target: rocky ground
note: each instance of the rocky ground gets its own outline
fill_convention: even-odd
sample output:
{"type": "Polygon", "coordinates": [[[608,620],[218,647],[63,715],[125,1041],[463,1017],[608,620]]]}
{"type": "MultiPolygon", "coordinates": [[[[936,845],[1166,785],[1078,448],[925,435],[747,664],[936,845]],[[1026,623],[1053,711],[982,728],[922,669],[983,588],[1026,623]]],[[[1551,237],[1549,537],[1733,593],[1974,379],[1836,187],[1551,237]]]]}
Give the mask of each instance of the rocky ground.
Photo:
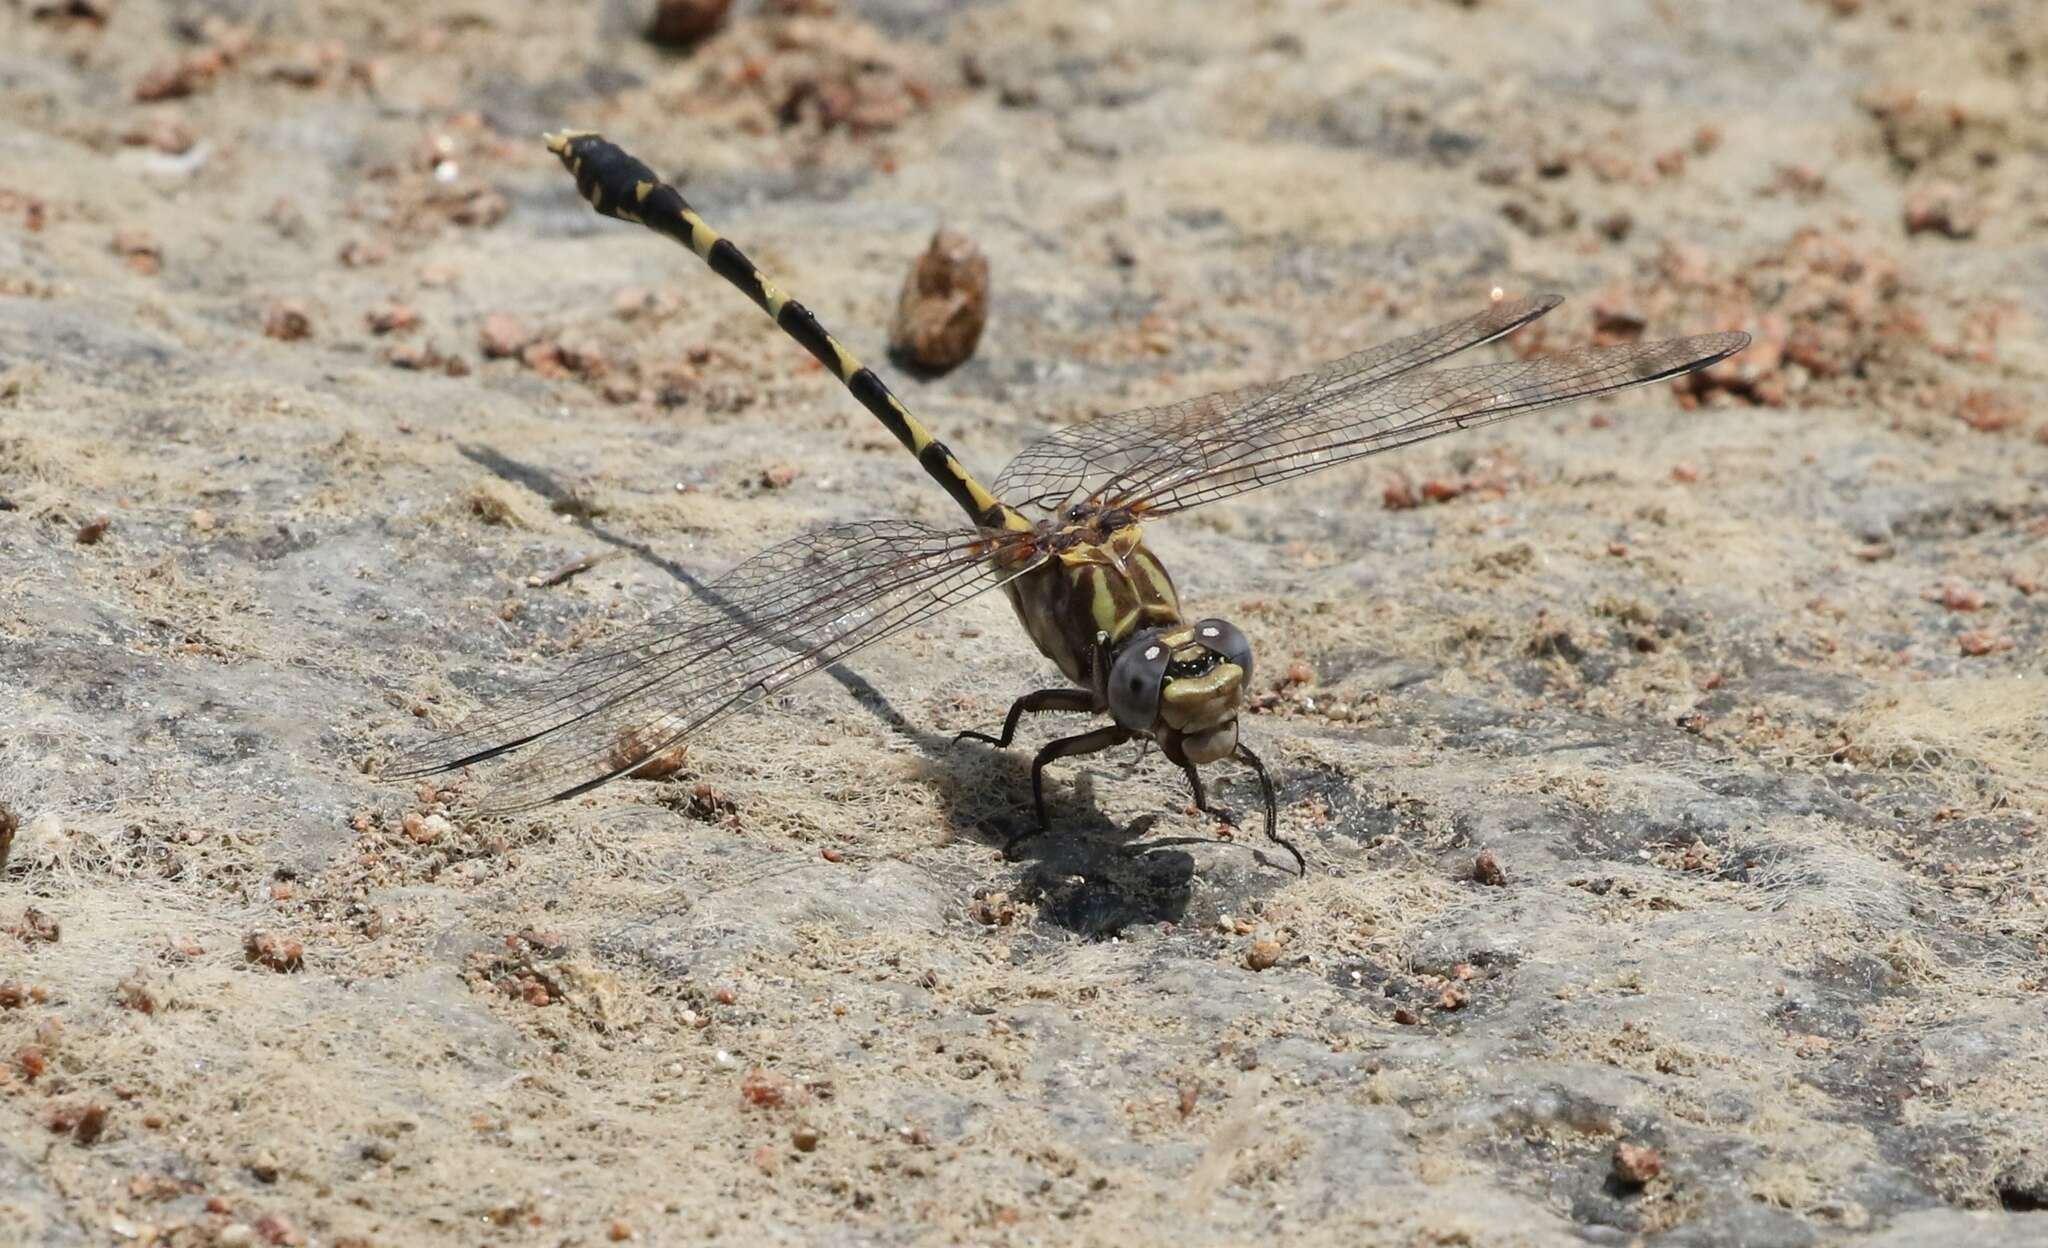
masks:
{"type": "MultiPolygon", "coordinates": [[[[2048,669],[2048,10],[2042,6],[1509,0],[1164,4],[743,0],[720,30],[678,49],[648,43],[636,5],[11,1],[0,20],[0,840],[0,1240],[38,1244],[829,1243],[2012,1244],[2048,1238],[2048,669]],[[1756,346],[1706,377],[1466,434],[1154,526],[1190,608],[1239,620],[1262,656],[1250,739],[1273,764],[1306,879],[1261,861],[1258,841],[1198,815],[1158,755],[1108,754],[1055,772],[1056,835],[998,852],[1028,811],[1027,755],[948,745],[1050,675],[999,600],[979,600],[697,739],[680,771],[514,819],[471,816],[465,789],[380,782],[390,760],[777,538],[863,515],[950,521],[947,501],[821,370],[683,252],[589,212],[536,136],[561,125],[601,128],[666,172],[859,352],[879,361],[903,274],[941,223],[988,254],[992,314],[974,359],[903,394],[985,476],[1031,438],[1086,416],[1277,376],[1513,293],[1574,295],[1515,350],[1744,327],[1756,346]]],[[[1220,804],[1251,813],[1257,790],[1219,770],[1220,804]]]]}

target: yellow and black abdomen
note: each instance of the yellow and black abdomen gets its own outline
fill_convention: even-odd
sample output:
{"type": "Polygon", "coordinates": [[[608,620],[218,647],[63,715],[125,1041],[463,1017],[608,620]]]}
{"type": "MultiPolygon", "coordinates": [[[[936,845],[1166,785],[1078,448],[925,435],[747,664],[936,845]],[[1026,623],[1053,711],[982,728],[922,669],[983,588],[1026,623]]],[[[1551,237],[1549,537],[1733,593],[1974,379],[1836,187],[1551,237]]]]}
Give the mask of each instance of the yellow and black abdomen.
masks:
{"type": "Polygon", "coordinates": [[[1098,634],[1106,634],[1111,648],[1141,629],[1174,627],[1182,622],[1177,593],[1162,563],[1144,544],[1137,524],[1128,524],[1104,534],[1092,525],[1076,525],[1047,535],[1045,543],[1054,556],[1035,570],[1006,584],[1005,589],[1020,619],[1039,649],[1076,685],[1100,691],[1100,682],[1094,668],[1098,634]]]}

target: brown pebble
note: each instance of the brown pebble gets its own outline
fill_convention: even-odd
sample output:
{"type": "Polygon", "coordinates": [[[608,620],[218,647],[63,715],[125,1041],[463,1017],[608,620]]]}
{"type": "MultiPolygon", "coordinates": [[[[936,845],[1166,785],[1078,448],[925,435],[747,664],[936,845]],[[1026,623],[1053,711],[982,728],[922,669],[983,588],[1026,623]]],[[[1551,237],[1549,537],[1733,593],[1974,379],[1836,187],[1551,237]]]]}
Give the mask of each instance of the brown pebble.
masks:
{"type": "Polygon", "coordinates": [[[1440,999],[1441,1008],[1447,1011],[1455,1011],[1463,1008],[1468,1001],[1468,995],[1463,991],[1454,987],[1447,987],[1442,993],[1440,999]]]}
{"type": "Polygon", "coordinates": [[[785,1104],[792,1097],[789,1080],[760,1068],[754,1068],[743,1077],[740,1088],[743,1104],[750,1107],[763,1108],[774,1108],[785,1104]]]}
{"type": "Polygon", "coordinates": [[[614,1220],[607,1229],[607,1238],[612,1242],[624,1242],[633,1238],[633,1228],[623,1220],[614,1220]]]}
{"type": "Polygon", "coordinates": [[[1246,955],[1246,964],[1251,970],[1260,971],[1268,969],[1277,964],[1281,956],[1283,947],[1279,942],[1271,939],[1260,939],[1251,945],[1246,955]]]}
{"type": "Polygon", "coordinates": [[[1393,1019],[1397,1024],[1405,1026],[1414,1026],[1420,1022],[1420,1017],[1414,1010],[1406,1006],[1398,1006],[1393,1013],[1393,1019]]]}
{"type": "Polygon", "coordinates": [[[792,464],[778,462],[767,467],[761,474],[761,484],[767,489],[778,489],[785,488],[794,482],[800,475],[800,470],[792,464]]]}
{"type": "Polygon", "coordinates": [[[1624,1141],[1616,1143],[1612,1159],[1612,1173],[1616,1182],[1633,1187],[1639,1187],[1658,1177],[1662,1168],[1661,1156],[1655,1148],[1624,1141]]]}
{"type": "Polygon", "coordinates": [[[687,46],[705,38],[722,24],[730,7],[730,0],[658,0],[644,37],[649,41],[662,46],[687,46]]]}
{"type": "Polygon", "coordinates": [[[1286,675],[1287,683],[1291,685],[1303,685],[1308,683],[1313,679],[1314,673],[1312,668],[1305,662],[1297,660],[1289,665],[1286,675]]]}
{"type": "Polygon", "coordinates": [[[81,545],[93,545],[101,541],[109,530],[111,525],[111,517],[101,516],[93,519],[80,526],[75,534],[75,541],[81,545]]]}
{"type": "Polygon", "coordinates": [[[160,269],[163,257],[161,245],[149,231],[138,229],[117,230],[112,239],[111,250],[124,258],[132,271],[145,276],[156,274],[160,269]]]}
{"type": "Polygon", "coordinates": [[[1016,910],[1006,892],[997,891],[972,899],[967,907],[968,917],[985,926],[1008,926],[1014,921],[1016,910]]]}
{"type": "Polygon", "coordinates": [[[2016,399],[2003,393],[1983,388],[1973,388],[1965,393],[1958,405],[1957,417],[1975,431],[1990,433],[2000,432],[2020,425],[2025,415],[2024,406],[2016,399]]]}
{"type": "Polygon", "coordinates": [[[1472,870],[1472,878],[1482,884],[1495,887],[1505,886],[1508,882],[1508,878],[1497,858],[1490,849],[1483,849],[1475,858],[1472,870]]]}
{"type": "Polygon", "coordinates": [[[431,346],[416,342],[406,342],[394,345],[384,352],[385,361],[396,368],[420,371],[441,367],[444,358],[431,346]]]}
{"type": "Polygon", "coordinates": [[[56,943],[60,940],[61,930],[58,921],[38,909],[31,907],[24,911],[20,922],[7,930],[24,943],[56,943]]]}
{"type": "Polygon", "coordinates": [[[85,1106],[79,1113],[72,1129],[73,1138],[80,1146],[89,1146],[96,1142],[104,1132],[109,1112],[106,1107],[95,1103],[85,1106]]]}
{"type": "Polygon", "coordinates": [[[479,346],[488,358],[505,358],[519,355],[533,339],[533,334],[524,322],[509,314],[499,313],[487,317],[482,326],[479,337],[479,346]]]}
{"type": "Polygon", "coordinates": [[[251,963],[258,964],[280,973],[295,972],[303,967],[303,946],[300,941],[271,931],[259,930],[245,934],[243,945],[245,960],[251,963]]]}
{"type": "Polygon", "coordinates": [[[1931,232],[1953,240],[1968,239],[1976,233],[1984,218],[1982,207],[1960,187],[1951,182],[1933,182],[1908,191],[1903,212],[1904,228],[1909,235],[1931,232]]]}
{"type": "Polygon", "coordinates": [[[338,254],[339,261],[347,268],[371,267],[389,260],[390,250],[388,244],[378,240],[353,240],[343,245],[338,254]]]}
{"type": "Polygon", "coordinates": [[[1968,657],[1980,657],[2015,649],[2015,640],[2008,635],[1995,633],[1988,630],[1975,630],[1958,635],[1958,642],[1961,653],[1968,657]]]}
{"type": "Polygon", "coordinates": [[[402,303],[394,302],[371,309],[365,316],[367,326],[373,334],[379,335],[410,330],[419,324],[419,315],[411,306],[402,303]]]}
{"type": "Polygon", "coordinates": [[[151,116],[140,120],[123,133],[122,141],[129,146],[149,146],[170,155],[181,155],[197,144],[197,137],[188,125],[174,118],[165,116],[151,116]]]}
{"type": "Polygon", "coordinates": [[[819,1144],[821,1137],[815,1129],[808,1127],[799,1127],[792,1133],[792,1142],[799,1152],[808,1153],[815,1151],[819,1144]]]}
{"type": "Polygon", "coordinates": [[[1948,610],[1958,612],[1974,612],[1984,609],[1985,600],[1981,592],[1963,584],[1952,582],[1943,586],[1937,591],[1931,591],[1923,596],[1948,610]]]}
{"type": "Polygon", "coordinates": [[[902,289],[891,334],[891,351],[901,362],[931,372],[945,372],[970,358],[986,325],[991,277],[987,258],[969,238],[950,229],[936,231],[927,249],[913,265],[902,289]]]}
{"type": "Polygon", "coordinates": [[[20,825],[19,818],[13,810],[4,804],[0,804],[0,870],[4,870],[20,825]]]}
{"type": "Polygon", "coordinates": [[[131,976],[120,981],[117,985],[117,1002],[124,1008],[146,1015],[154,1015],[157,1009],[157,1002],[154,996],[140,980],[131,976]]]}
{"type": "Polygon", "coordinates": [[[264,335],[283,341],[291,341],[307,338],[311,332],[310,317],[304,305],[296,301],[281,301],[271,305],[266,311],[264,321],[264,335]]]}

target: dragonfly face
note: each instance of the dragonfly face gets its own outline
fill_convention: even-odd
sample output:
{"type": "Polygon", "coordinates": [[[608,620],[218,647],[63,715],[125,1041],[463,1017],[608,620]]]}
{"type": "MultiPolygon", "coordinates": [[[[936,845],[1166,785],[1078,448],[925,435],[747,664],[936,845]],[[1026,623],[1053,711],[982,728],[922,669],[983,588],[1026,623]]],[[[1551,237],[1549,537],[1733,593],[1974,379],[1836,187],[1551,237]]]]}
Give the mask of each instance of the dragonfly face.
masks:
{"type": "Polygon", "coordinates": [[[1209,619],[1170,629],[1149,629],[1134,635],[1115,653],[1105,691],[1111,715],[1122,728],[1157,738],[1172,760],[1200,765],[1224,759],[1237,749],[1237,721],[1254,668],[1249,641],[1234,625],[1219,619],[1209,619]]]}

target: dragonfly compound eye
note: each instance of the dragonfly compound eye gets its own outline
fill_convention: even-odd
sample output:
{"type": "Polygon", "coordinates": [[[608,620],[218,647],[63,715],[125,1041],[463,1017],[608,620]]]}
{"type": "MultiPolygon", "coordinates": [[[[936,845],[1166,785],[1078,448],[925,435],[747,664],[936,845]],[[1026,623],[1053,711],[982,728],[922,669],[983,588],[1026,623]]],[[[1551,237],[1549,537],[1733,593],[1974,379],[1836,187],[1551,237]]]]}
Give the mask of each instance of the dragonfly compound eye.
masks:
{"type": "Polygon", "coordinates": [[[1211,618],[1200,621],[1194,627],[1195,640],[1209,650],[1242,670],[1244,685],[1249,686],[1253,669],[1253,659],[1249,640],[1236,626],[1224,620],[1211,618]]]}
{"type": "Polygon", "coordinates": [[[1111,669],[1107,689],[1110,712],[1118,725],[1135,732],[1151,730],[1158,717],[1163,682],[1171,651],[1154,630],[1134,637],[1120,652],[1111,669]]]}

